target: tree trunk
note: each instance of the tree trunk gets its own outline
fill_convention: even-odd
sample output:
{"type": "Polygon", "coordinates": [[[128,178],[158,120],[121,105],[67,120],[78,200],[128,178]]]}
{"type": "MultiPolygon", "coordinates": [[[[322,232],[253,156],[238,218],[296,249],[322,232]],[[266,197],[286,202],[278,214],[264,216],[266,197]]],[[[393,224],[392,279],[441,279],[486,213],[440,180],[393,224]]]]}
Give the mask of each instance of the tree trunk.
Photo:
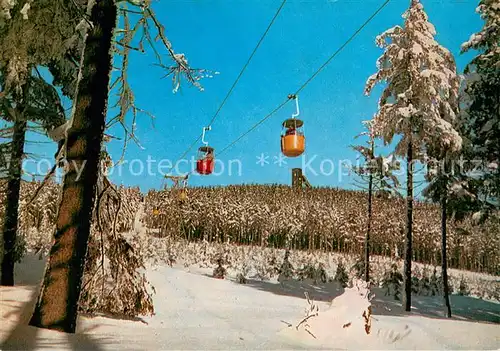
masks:
{"type": "Polygon", "coordinates": [[[370,248],[370,239],[372,219],[372,204],[373,182],[373,176],[370,172],[368,187],[368,217],[367,230],[365,238],[364,256],[365,272],[365,281],[368,282],[370,281],[369,273],[370,267],[369,256],[370,256],[369,252],[370,248]]]}
{"type": "Polygon", "coordinates": [[[111,45],[116,24],[117,10],[113,0],[98,0],[92,9],[90,21],[95,25],[90,29],[86,40],[81,69],[81,78],[76,96],[76,107],[71,128],[68,133],[66,155],[69,167],[64,177],[63,191],[56,224],[55,241],[51,251],[40,295],[29,325],[71,333],[75,332],[81,285],[89,236],[98,175],[99,158],[107,108],[108,91],[112,62],[111,45]]]}
{"type": "Polygon", "coordinates": [[[447,317],[451,319],[451,307],[449,297],[449,292],[447,270],[447,190],[447,180],[444,187],[444,191],[441,202],[441,223],[442,245],[442,270],[443,290],[445,305],[447,309],[447,317]]]}
{"type": "Polygon", "coordinates": [[[16,235],[18,228],[18,210],[22,171],[22,161],[24,150],[25,138],[27,123],[23,116],[22,105],[20,105],[16,111],[16,118],[13,129],[12,148],[10,155],[10,160],[8,176],[5,213],[3,229],[4,249],[4,254],[1,267],[1,280],[0,285],[7,286],[14,286],[14,280],[15,250],[16,235]]]}
{"type": "Polygon", "coordinates": [[[407,210],[406,233],[405,243],[404,266],[404,272],[403,277],[404,287],[403,304],[405,311],[410,312],[411,310],[411,275],[412,253],[412,242],[413,196],[413,153],[412,140],[410,139],[407,152],[407,210]]]}

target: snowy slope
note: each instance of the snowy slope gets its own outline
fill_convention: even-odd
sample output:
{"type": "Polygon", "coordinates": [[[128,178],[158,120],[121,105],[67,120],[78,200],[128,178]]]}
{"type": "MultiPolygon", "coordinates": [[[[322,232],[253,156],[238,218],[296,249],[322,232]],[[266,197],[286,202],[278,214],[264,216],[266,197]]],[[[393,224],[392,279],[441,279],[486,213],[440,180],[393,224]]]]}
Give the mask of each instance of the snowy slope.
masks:
{"type": "MultiPolygon", "coordinates": [[[[317,340],[307,333],[288,327],[285,322],[295,325],[303,318],[303,312],[307,305],[306,300],[293,294],[286,296],[290,287],[282,287],[279,283],[268,282],[264,285],[251,282],[247,285],[240,285],[230,280],[218,280],[205,275],[209,270],[162,267],[148,269],[148,278],[156,288],[155,303],[156,315],[141,322],[120,320],[99,317],[93,318],[80,317],[78,333],[70,336],[61,333],[33,328],[27,325],[37,293],[36,281],[42,274],[43,262],[29,255],[18,268],[18,277],[23,285],[12,288],[0,287],[0,334],[1,350],[70,350],[79,349],[114,350],[221,349],[225,350],[296,349],[498,349],[500,345],[500,324],[490,324],[467,321],[446,320],[421,316],[403,316],[395,312],[399,307],[391,305],[380,297],[373,301],[375,314],[372,321],[372,334],[366,337],[354,328],[341,329],[321,323],[316,325],[317,340]]],[[[318,303],[320,315],[328,317],[359,310],[359,306],[353,309],[343,303],[340,310],[326,302],[318,303]]],[[[481,305],[481,313],[490,313],[489,320],[500,320],[500,304],[481,305]]],[[[423,302],[417,313],[425,314],[423,302]]],[[[474,309],[470,302],[476,299],[468,298],[469,308],[474,309]]],[[[472,319],[480,318],[472,313],[472,319]]]]}

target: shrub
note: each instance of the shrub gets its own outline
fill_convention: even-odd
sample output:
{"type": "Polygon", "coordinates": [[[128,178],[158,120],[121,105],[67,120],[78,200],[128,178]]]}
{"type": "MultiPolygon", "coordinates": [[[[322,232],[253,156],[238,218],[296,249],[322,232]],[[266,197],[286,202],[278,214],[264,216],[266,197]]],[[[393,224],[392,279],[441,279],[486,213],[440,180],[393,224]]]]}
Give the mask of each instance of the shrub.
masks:
{"type": "Polygon", "coordinates": [[[340,283],[344,289],[346,287],[349,281],[349,278],[346,270],[344,265],[342,261],[339,261],[335,275],[334,280],[340,283]]]}

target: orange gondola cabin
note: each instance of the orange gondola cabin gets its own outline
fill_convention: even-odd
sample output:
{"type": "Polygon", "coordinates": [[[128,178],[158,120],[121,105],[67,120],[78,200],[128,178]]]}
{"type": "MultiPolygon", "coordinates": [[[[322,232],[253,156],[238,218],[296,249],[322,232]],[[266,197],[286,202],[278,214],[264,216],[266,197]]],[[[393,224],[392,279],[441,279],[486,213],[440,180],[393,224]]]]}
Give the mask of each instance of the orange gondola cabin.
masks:
{"type": "Polygon", "coordinates": [[[196,169],[199,174],[203,175],[207,175],[211,174],[214,170],[214,148],[207,146],[203,146],[199,148],[197,161],[196,165],[196,169]]]}
{"type": "Polygon", "coordinates": [[[301,155],[305,150],[305,138],[303,130],[303,121],[295,118],[291,118],[283,121],[283,131],[281,137],[281,150],[284,155],[288,157],[296,157],[301,155]]]}

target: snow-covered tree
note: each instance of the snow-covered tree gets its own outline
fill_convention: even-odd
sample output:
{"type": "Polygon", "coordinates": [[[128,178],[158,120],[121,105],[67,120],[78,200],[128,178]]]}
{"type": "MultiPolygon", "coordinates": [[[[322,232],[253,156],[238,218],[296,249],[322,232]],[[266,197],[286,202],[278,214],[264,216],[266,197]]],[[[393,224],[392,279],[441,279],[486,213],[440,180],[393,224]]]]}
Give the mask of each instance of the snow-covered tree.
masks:
{"type": "Polygon", "coordinates": [[[436,32],[434,27],[429,21],[422,4],[417,0],[412,0],[409,8],[404,14],[404,25],[391,28],[377,37],[376,42],[379,47],[383,48],[384,52],[377,62],[378,71],[368,79],[365,90],[369,95],[377,83],[386,83],[379,101],[379,109],[373,120],[374,131],[389,145],[396,135],[401,136],[395,148],[396,154],[407,157],[407,222],[405,246],[405,267],[404,271],[405,285],[405,296],[404,307],[409,312],[411,308],[411,273],[413,206],[413,161],[422,160],[425,153],[431,151],[437,153],[455,152],[461,148],[462,141],[460,136],[453,126],[453,122],[457,118],[458,106],[459,77],[457,76],[455,62],[452,54],[434,39],[436,32]]]}
{"type": "MultiPolygon", "coordinates": [[[[364,160],[364,164],[352,168],[353,172],[358,176],[362,184],[361,187],[366,184],[368,193],[367,208],[367,222],[364,246],[363,268],[361,272],[366,282],[370,282],[370,269],[369,265],[370,239],[372,223],[372,205],[374,192],[394,194],[399,194],[397,190],[399,186],[399,181],[392,171],[399,169],[399,163],[392,155],[385,157],[381,155],[377,155],[375,151],[376,138],[371,125],[370,121],[364,122],[367,131],[360,134],[368,137],[367,145],[356,145],[351,147],[357,151],[364,160]]],[[[361,267],[359,264],[357,267],[361,267]]]]}
{"type": "MultiPolygon", "coordinates": [[[[4,91],[12,90],[20,94],[23,84],[30,75],[31,68],[41,65],[46,67],[50,64],[57,66],[60,61],[67,61],[71,49],[81,36],[78,27],[79,23],[84,20],[80,6],[82,0],[68,2],[59,0],[54,1],[48,0],[0,0],[0,7],[0,58],[0,68],[5,74],[4,91]]],[[[76,61],[73,65],[78,66],[76,61]]]]}
{"type": "Polygon", "coordinates": [[[148,0],[123,2],[112,0],[103,0],[98,2],[89,1],[86,22],[80,22],[76,28],[83,27],[85,41],[84,50],[78,54],[80,61],[78,79],[75,89],[73,110],[71,118],[64,128],[61,156],[68,160],[63,181],[63,186],[54,240],[39,298],[30,322],[32,326],[58,330],[71,333],[75,332],[79,298],[82,290],[82,280],[91,228],[92,216],[99,176],[99,167],[103,137],[105,128],[117,124],[122,126],[124,131],[125,148],[129,140],[137,141],[135,134],[137,112],[145,112],[135,106],[134,97],[127,79],[130,50],[144,51],[144,44],[152,45],[160,66],[173,76],[174,91],[177,91],[181,76],[197,87],[202,88],[198,80],[202,78],[204,70],[190,68],[184,55],[175,53],[152,9],[148,0]],[[114,88],[118,90],[119,98],[115,107],[120,111],[113,119],[106,120],[109,90],[114,88]],[[156,40],[160,41],[174,62],[174,66],[165,66],[162,62],[160,54],[155,47],[151,28],[156,29],[156,40]],[[110,81],[115,52],[121,55],[120,73],[115,81],[110,81]],[[131,128],[126,127],[126,115],[132,116],[131,128]],[[140,33],[138,42],[134,40],[136,33],[140,33]],[[136,16],[136,22],[129,21],[131,16],[136,16]],[[118,23],[123,25],[122,29],[117,28],[118,23]],[[132,11],[127,5],[135,6],[132,11]],[[76,169],[82,169],[81,175],[76,169]]]}
{"type": "Polygon", "coordinates": [[[467,66],[465,72],[466,77],[463,102],[464,106],[461,116],[463,128],[463,133],[467,141],[465,155],[468,160],[465,165],[465,171],[469,173],[469,187],[475,190],[479,204],[485,214],[494,209],[499,209],[500,187],[500,37],[500,3],[496,0],[480,0],[477,10],[484,22],[483,28],[478,32],[472,35],[469,40],[462,45],[462,52],[477,50],[478,54],[467,66]]]}
{"type": "Polygon", "coordinates": [[[76,2],[53,1],[43,0],[34,2],[29,0],[1,0],[0,8],[0,118],[9,121],[12,125],[11,141],[9,145],[9,160],[5,220],[2,227],[2,233],[4,241],[5,254],[2,260],[2,275],[1,284],[6,285],[13,285],[14,259],[12,255],[18,227],[18,214],[19,192],[21,181],[21,165],[28,121],[42,121],[46,128],[56,125],[65,119],[59,101],[59,97],[54,88],[44,81],[41,76],[33,73],[35,67],[65,59],[69,44],[77,38],[76,27],[80,18],[76,2]]]}

